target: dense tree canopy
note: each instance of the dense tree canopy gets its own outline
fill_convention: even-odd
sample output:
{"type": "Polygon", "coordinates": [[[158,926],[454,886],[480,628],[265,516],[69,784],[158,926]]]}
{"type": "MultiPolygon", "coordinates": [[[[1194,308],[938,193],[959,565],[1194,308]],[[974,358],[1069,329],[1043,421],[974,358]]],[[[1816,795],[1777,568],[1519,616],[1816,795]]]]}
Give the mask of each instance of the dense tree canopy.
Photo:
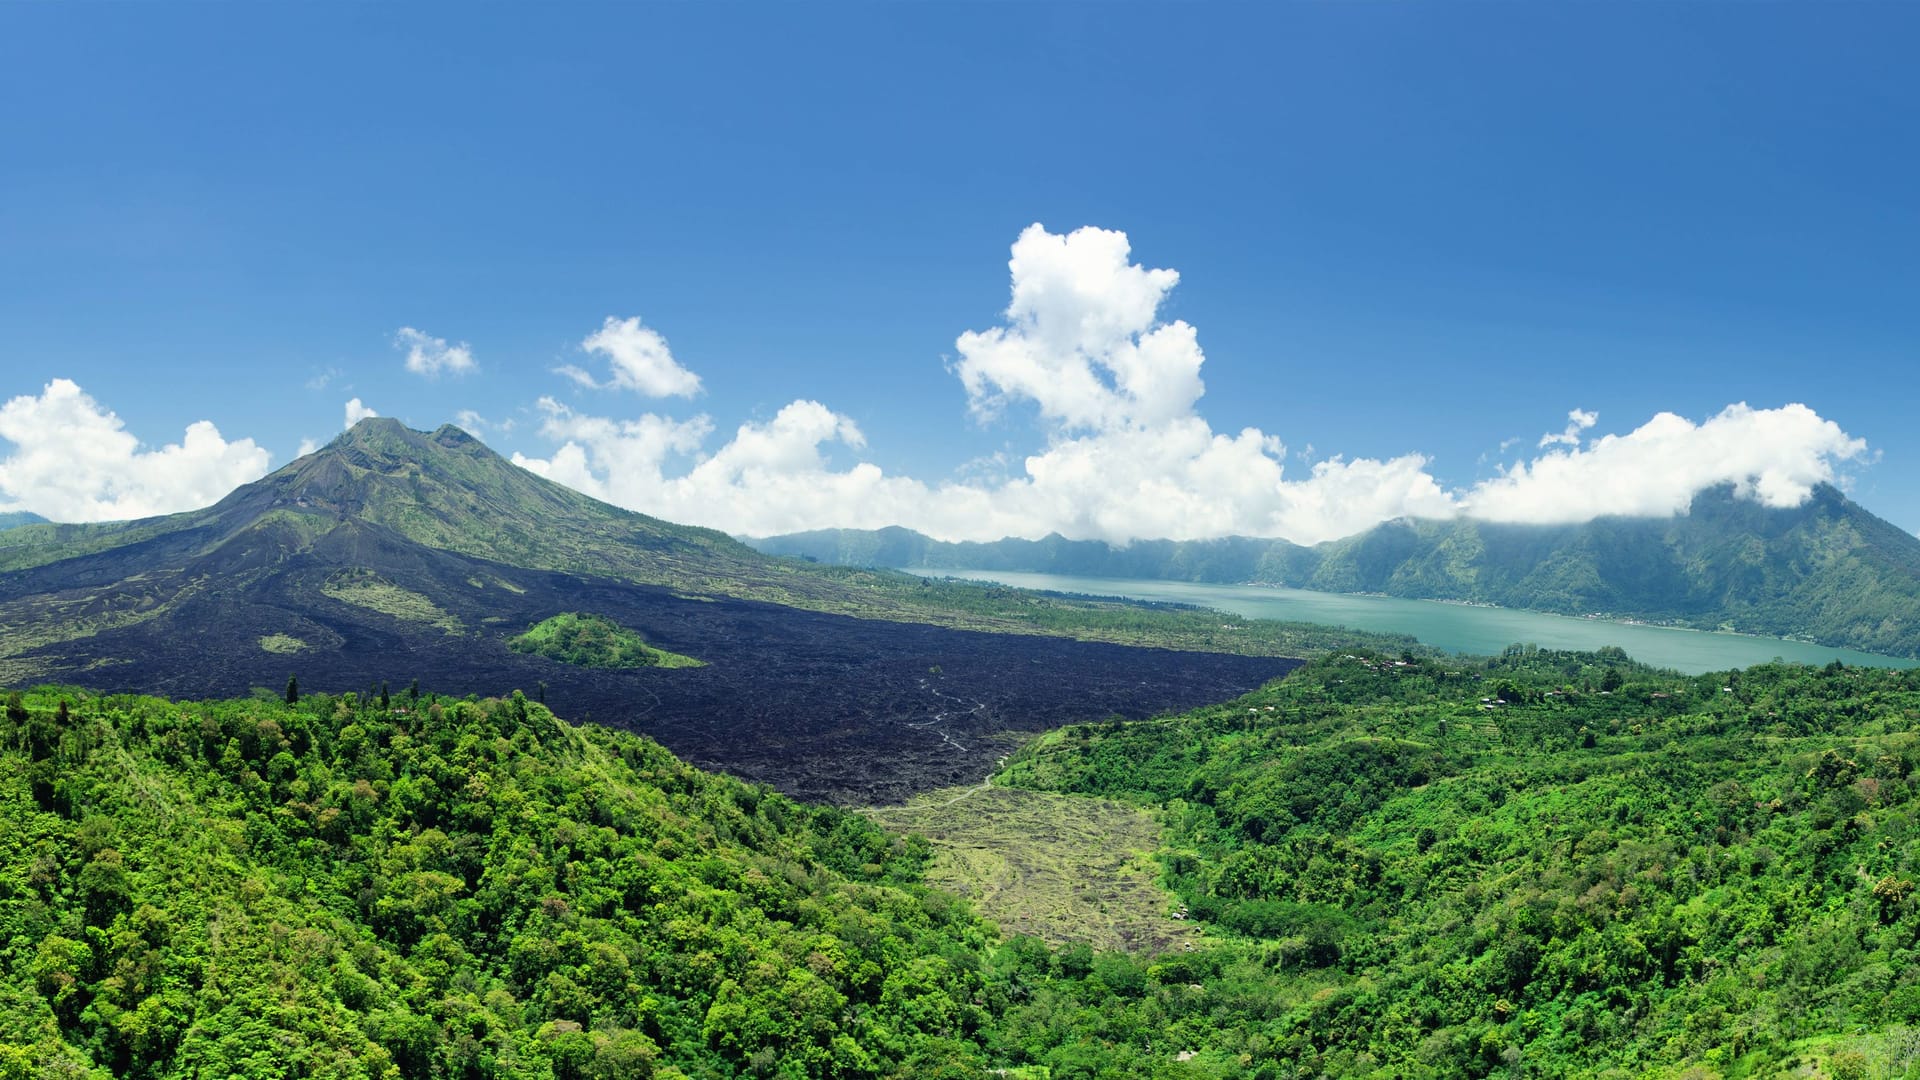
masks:
{"type": "Polygon", "coordinates": [[[1318,662],[1246,699],[1170,721],[1066,729],[1041,738],[1006,771],[1007,782],[1124,797],[1164,808],[1170,828],[1166,878],[1193,915],[1226,932],[1208,958],[1249,993],[1237,1032],[1311,1072],[1405,1075],[1542,1075],[1691,1066],[1734,1074],[1820,1059],[1836,1035],[1861,1036],[1863,1053],[1898,1077],[1919,1063],[1904,1027],[1920,1020],[1920,920],[1912,885],[1919,873],[1920,673],[1777,665],[1689,679],[1632,666],[1621,656],[1514,650],[1485,664],[1348,654],[1318,662]]]}
{"type": "Polygon", "coordinates": [[[921,1057],[975,1063],[986,927],[915,883],[926,849],[842,811],[801,806],[762,788],[695,771],[644,739],[562,724],[528,700],[432,701],[387,710],[354,695],[186,703],[43,690],[28,694],[0,737],[0,1073],[137,1076],[557,1076],[732,1075],[775,1061],[791,1076],[899,1073],[921,1057]]]}
{"type": "Polygon", "coordinates": [[[1043,736],[1015,757],[996,782],[1126,798],[1163,816],[1169,907],[1205,925],[1201,946],[1148,957],[1002,938],[959,901],[922,885],[927,843],[887,833],[861,817],[690,768],[644,738],[565,724],[522,696],[491,700],[315,694],[187,703],[44,688],[10,699],[0,734],[0,1076],[575,1077],[610,1076],[1210,1076],[1741,1075],[1912,1075],[1920,1059],[1910,1026],[1920,1015],[1919,673],[1777,666],[1689,679],[1632,666],[1623,656],[1514,650],[1484,663],[1355,652],[1322,660],[1244,699],[1173,718],[1074,726],[1043,736]]]}

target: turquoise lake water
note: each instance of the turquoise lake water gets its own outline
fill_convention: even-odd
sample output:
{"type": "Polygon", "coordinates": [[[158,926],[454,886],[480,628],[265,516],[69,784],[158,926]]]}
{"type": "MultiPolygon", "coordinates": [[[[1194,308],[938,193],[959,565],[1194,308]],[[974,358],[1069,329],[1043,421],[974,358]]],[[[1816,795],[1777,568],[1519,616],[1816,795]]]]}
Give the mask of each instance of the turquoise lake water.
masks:
{"type": "Polygon", "coordinates": [[[1822,665],[1837,659],[1849,664],[1912,668],[1916,661],[1778,639],[1660,627],[1432,601],[1330,593],[1275,587],[1068,576],[1026,572],[914,569],[921,575],[997,582],[1023,588],[1194,604],[1250,617],[1343,626],[1364,631],[1409,634],[1434,647],[1458,653],[1496,654],[1511,644],[1533,644],[1545,648],[1591,650],[1614,644],[1641,662],[1694,674],[1780,660],[1822,665]]]}

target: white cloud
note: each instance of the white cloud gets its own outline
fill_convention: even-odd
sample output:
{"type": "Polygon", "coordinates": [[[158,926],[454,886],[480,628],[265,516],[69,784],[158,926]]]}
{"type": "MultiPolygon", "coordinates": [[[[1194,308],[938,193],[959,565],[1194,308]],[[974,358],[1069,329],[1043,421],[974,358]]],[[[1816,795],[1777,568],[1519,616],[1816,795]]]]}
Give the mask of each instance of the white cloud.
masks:
{"type": "Polygon", "coordinates": [[[604,382],[597,381],[592,374],[577,366],[562,365],[557,372],[590,389],[630,389],[651,397],[693,397],[701,388],[701,379],[674,359],[665,338],[653,329],[643,326],[638,316],[621,320],[610,316],[606,318],[601,329],[585,338],[580,345],[588,353],[604,356],[610,364],[610,377],[604,382]]]}
{"type": "MultiPolygon", "coordinates": [[[[1157,321],[1157,312],[1179,275],[1132,265],[1126,235],[1093,228],[1056,236],[1037,225],[1023,231],[1011,250],[1011,299],[1003,327],[960,335],[955,367],[974,413],[985,416],[1022,401],[1036,406],[1049,441],[1011,477],[955,480],[935,486],[887,474],[870,462],[836,470],[822,449],[833,444],[857,451],[865,445],[855,421],[815,401],[794,401],[767,423],[746,423],[716,452],[700,454],[713,425],[704,415],[686,423],[651,414],[629,422],[579,415],[545,398],[542,433],[562,444],[550,459],[515,458],[527,467],[613,502],[657,515],[752,534],[834,526],[873,527],[901,523],[944,538],[986,539],[1053,532],[1118,541],[1159,536],[1182,538],[1243,533],[1325,540],[1399,514],[1449,514],[1453,506],[1416,454],[1390,460],[1321,461],[1300,480],[1285,479],[1285,448],[1278,439],[1251,427],[1234,435],[1217,434],[1194,410],[1204,388],[1199,374],[1204,358],[1193,326],[1157,321]]],[[[612,332],[651,334],[634,321],[611,321],[588,345],[612,332]]],[[[587,385],[599,385],[578,370],[561,372],[587,385]]]]}
{"type": "Polygon", "coordinates": [[[364,405],[359,397],[351,398],[346,404],[344,411],[344,428],[351,428],[361,420],[379,415],[375,410],[364,405]]]}
{"type": "Polygon", "coordinates": [[[449,345],[445,339],[434,337],[413,327],[403,327],[395,333],[395,347],[406,350],[405,369],[412,373],[433,377],[443,373],[466,374],[478,366],[468,343],[449,345]]]}
{"type": "Polygon", "coordinates": [[[1130,263],[1126,234],[1087,227],[1059,237],[1036,224],[1023,231],[1011,249],[1012,295],[1004,327],[962,334],[956,343],[961,358],[955,367],[976,414],[992,415],[1013,399],[1036,403],[1043,417],[1066,430],[1109,429],[1130,425],[1150,426],[1188,415],[1204,390],[1198,374],[1203,358],[1194,329],[1184,322],[1155,323],[1158,307],[1179,279],[1173,270],[1148,270],[1130,263]]]}
{"type": "MultiPolygon", "coordinates": [[[[1625,435],[1606,435],[1582,448],[1553,451],[1506,469],[1501,475],[1479,484],[1462,498],[1463,512],[1490,520],[1539,523],[1576,522],[1603,515],[1666,516],[1684,512],[1696,494],[1710,487],[1732,484],[1737,495],[1777,509],[1802,504],[1816,484],[1836,482],[1838,463],[1865,459],[1867,445],[1800,403],[1773,409],[1754,409],[1740,402],[1699,425],[1666,411],[1625,435]]],[[[1595,416],[1574,411],[1575,423],[1595,416]]]]}
{"type": "MultiPolygon", "coordinates": [[[[855,420],[813,400],[795,400],[768,422],[743,424],[717,451],[704,452],[715,425],[706,415],[683,421],[651,413],[626,421],[580,414],[545,397],[541,433],[560,445],[550,458],[514,458],[523,466],[612,502],[666,518],[756,535],[817,528],[904,525],[946,540],[1060,534],[1122,543],[1139,538],[1189,539],[1241,534],[1313,543],[1345,536],[1397,517],[1450,517],[1466,511],[1503,521],[1569,521],[1609,514],[1682,513],[1695,493],[1720,482],[1769,505],[1790,505],[1864,451],[1864,445],[1802,406],[1760,411],[1737,405],[1699,426],[1665,413],[1635,432],[1583,444],[1599,417],[1572,409],[1566,430],[1539,442],[1548,451],[1462,493],[1442,487],[1418,452],[1385,459],[1332,457],[1290,474],[1283,440],[1256,428],[1217,433],[1199,413],[1204,356],[1192,325],[1159,321],[1160,308],[1179,275],[1134,265],[1125,234],[1090,228],[1055,236],[1036,224],[1019,234],[1009,263],[1011,298],[1002,326],[960,335],[954,367],[974,416],[989,417],[1029,404],[1039,417],[1043,446],[995,471],[972,465],[940,485],[887,474],[870,462],[836,469],[825,450],[859,451],[865,444],[855,420]]],[[[614,379],[603,385],[578,368],[561,371],[585,386],[627,385],[657,395],[698,389],[698,378],[672,362],[663,339],[634,320],[610,320],[585,345],[614,359],[614,379]]]]}
{"type": "Polygon", "coordinates": [[[310,437],[302,439],[296,451],[295,458],[304,457],[316,451],[321,447],[318,441],[310,437]]]}
{"type": "Polygon", "coordinates": [[[0,406],[0,436],[15,445],[15,451],[0,461],[0,491],[11,509],[26,509],[57,521],[76,522],[130,519],[193,509],[214,503],[233,488],[266,474],[271,455],[248,438],[228,442],[209,420],[189,424],[181,441],[146,451],[114,413],[102,407],[70,379],[54,379],[37,396],[19,395],[0,406]]]}
{"type": "MultiPolygon", "coordinates": [[[[1582,433],[1596,424],[1598,417],[1597,413],[1575,408],[1568,413],[1569,423],[1564,432],[1556,434],[1552,433],[1543,435],[1537,444],[1540,449],[1555,445],[1580,446],[1582,433]]],[[[1506,440],[1501,445],[1502,454],[1506,451],[1511,443],[1518,440],[1506,440]]]]}
{"type": "MultiPolygon", "coordinates": [[[[545,437],[564,442],[551,460],[528,459],[516,452],[513,462],[600,499],[666,517],[659,505],[668,482],[663,471],[668,460],[696,452],[713,427],[705,415],[683,423],[649,413],[629,422],[580,415],[550,397],[542,397],[537,404],[544,417],[540,430],[545,437]]],[[[680,519],[698,523],[698,518],[680,519]]]]}
{"type": "Polygon", "coordinates": [[[516,421],[511,417],[498,421],[490,421],[473,409],[461,409],[454,415],[454,424],[471,434],[478,435],[491,431],[503,434],[510,433],[516,426],[516,421]]]}

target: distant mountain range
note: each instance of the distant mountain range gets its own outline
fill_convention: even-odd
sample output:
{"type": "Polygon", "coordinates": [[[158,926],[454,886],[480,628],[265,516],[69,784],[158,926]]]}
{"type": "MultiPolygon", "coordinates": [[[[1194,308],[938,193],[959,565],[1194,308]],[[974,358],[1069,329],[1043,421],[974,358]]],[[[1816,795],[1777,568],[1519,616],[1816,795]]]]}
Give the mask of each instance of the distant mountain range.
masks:
{"type": "Polygon", "coordinates": [[[1070,575],[1278,585],[1318,590],[1472,602],[1566,614],[1587,614],[1787,637],[1905,657],[1920,656],[1920,540],[1873,515],[1825,484],[1798,508],[1772,510],[1721,487],[1697,495],[1688,513],[1666,518],[1608,517],[1577,525],[1532,526],[1468,520],[1394,520],[1349,538],[1308,547],[1277,540],[1238,537],[1206,541],[1140,541],[1124,547],[1054,536],[983,543],[943,543],[906,529],[816,531],[748,541],[763,552],[849,565],[923,569],[1015,570],[1070,575]]]}
{"type": "Polygon", "coordinates": [[[24,525],[44,523],[47,519],[35,513],[24,511],[0,512],[0,531],[24,525]]]}
{"type": "MultiPolygon", "coordinates": [[[[139,521],[84,525],[28,524],[0,531],[0,686],[50,680],[99,690],[213,696],[282,690],[291,674],[308,690],[374,692],[381,683],[450,692],[539,696],[568,715],[643,731],[698,764],[725,769],[817,799],[880,802],[929,787],[979,779],[1011,743],[1004,733],[1114,715],[1141,716],[1239,694],[1295,665],[1287,659],[1169,651],[1047,636],[972,633],[953,627],[1039,629],[989,611],[941,607],[932,594],[959,594],[900,577],[821,569],[763,555],[716,531],[681,526],[611,506],[520,469],[454,426],[421,433],[390,419],[367,419],[323,448],[201,510],[139,521]],[[511,640],[534,624],[568,613],[597,615],[662,650],[705,662],[690,668],[590,669],[511,649],[511,640]]],[[[1033,608],[984,588],[971,590],[1001,607],[1033,608]]]]}

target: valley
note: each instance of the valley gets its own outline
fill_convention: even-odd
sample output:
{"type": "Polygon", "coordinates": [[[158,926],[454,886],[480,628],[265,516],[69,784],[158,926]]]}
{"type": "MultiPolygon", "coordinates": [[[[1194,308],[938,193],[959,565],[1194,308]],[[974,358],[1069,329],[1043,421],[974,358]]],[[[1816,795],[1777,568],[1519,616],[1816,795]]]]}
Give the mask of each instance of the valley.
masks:
{"type": "Polygon", "coordinates": [[[26,3],[0,5],[0,1076],[0,1080],[1920,1080],[1920,425],[1914,424],[1920,3],[484,3],[26,3]]]}
{"type": "MultiPolygon", "coordinates": [[[[1484,657],[1447,655],[1403,600],[1315,594],[1348,610],[1397,604],[1381,633],[1316,625],[1306,598],[1255,588],[1241,613],[1216,611],[1224,586],[1011,576],[1007,580],[1138,598],[1077,596],[771,558],[716,535],[617,511],[518,471],[463,433],[365,421],[333,444],[195,514],[91,528],[30,523],[0,532],[0,673],[9,684],[52,683],[9,697],[0,750],[0,1012],[0,1070],[163,1077],[272,1071],[400,1080],[445,1076],[870,1076],[1695,1075],[1909,1069],[1916,938],[1917,673],[1890,667],[1745,663],[1653,651],[1636,664],[1611,634],[1778,649],[1784,643],[1560,619],[1609,641],[1597,651],[1506,644],[1484,657]]],[[[1429,603],[1428,611],[1528,628],[1549,616],[1429,603]]]]}

